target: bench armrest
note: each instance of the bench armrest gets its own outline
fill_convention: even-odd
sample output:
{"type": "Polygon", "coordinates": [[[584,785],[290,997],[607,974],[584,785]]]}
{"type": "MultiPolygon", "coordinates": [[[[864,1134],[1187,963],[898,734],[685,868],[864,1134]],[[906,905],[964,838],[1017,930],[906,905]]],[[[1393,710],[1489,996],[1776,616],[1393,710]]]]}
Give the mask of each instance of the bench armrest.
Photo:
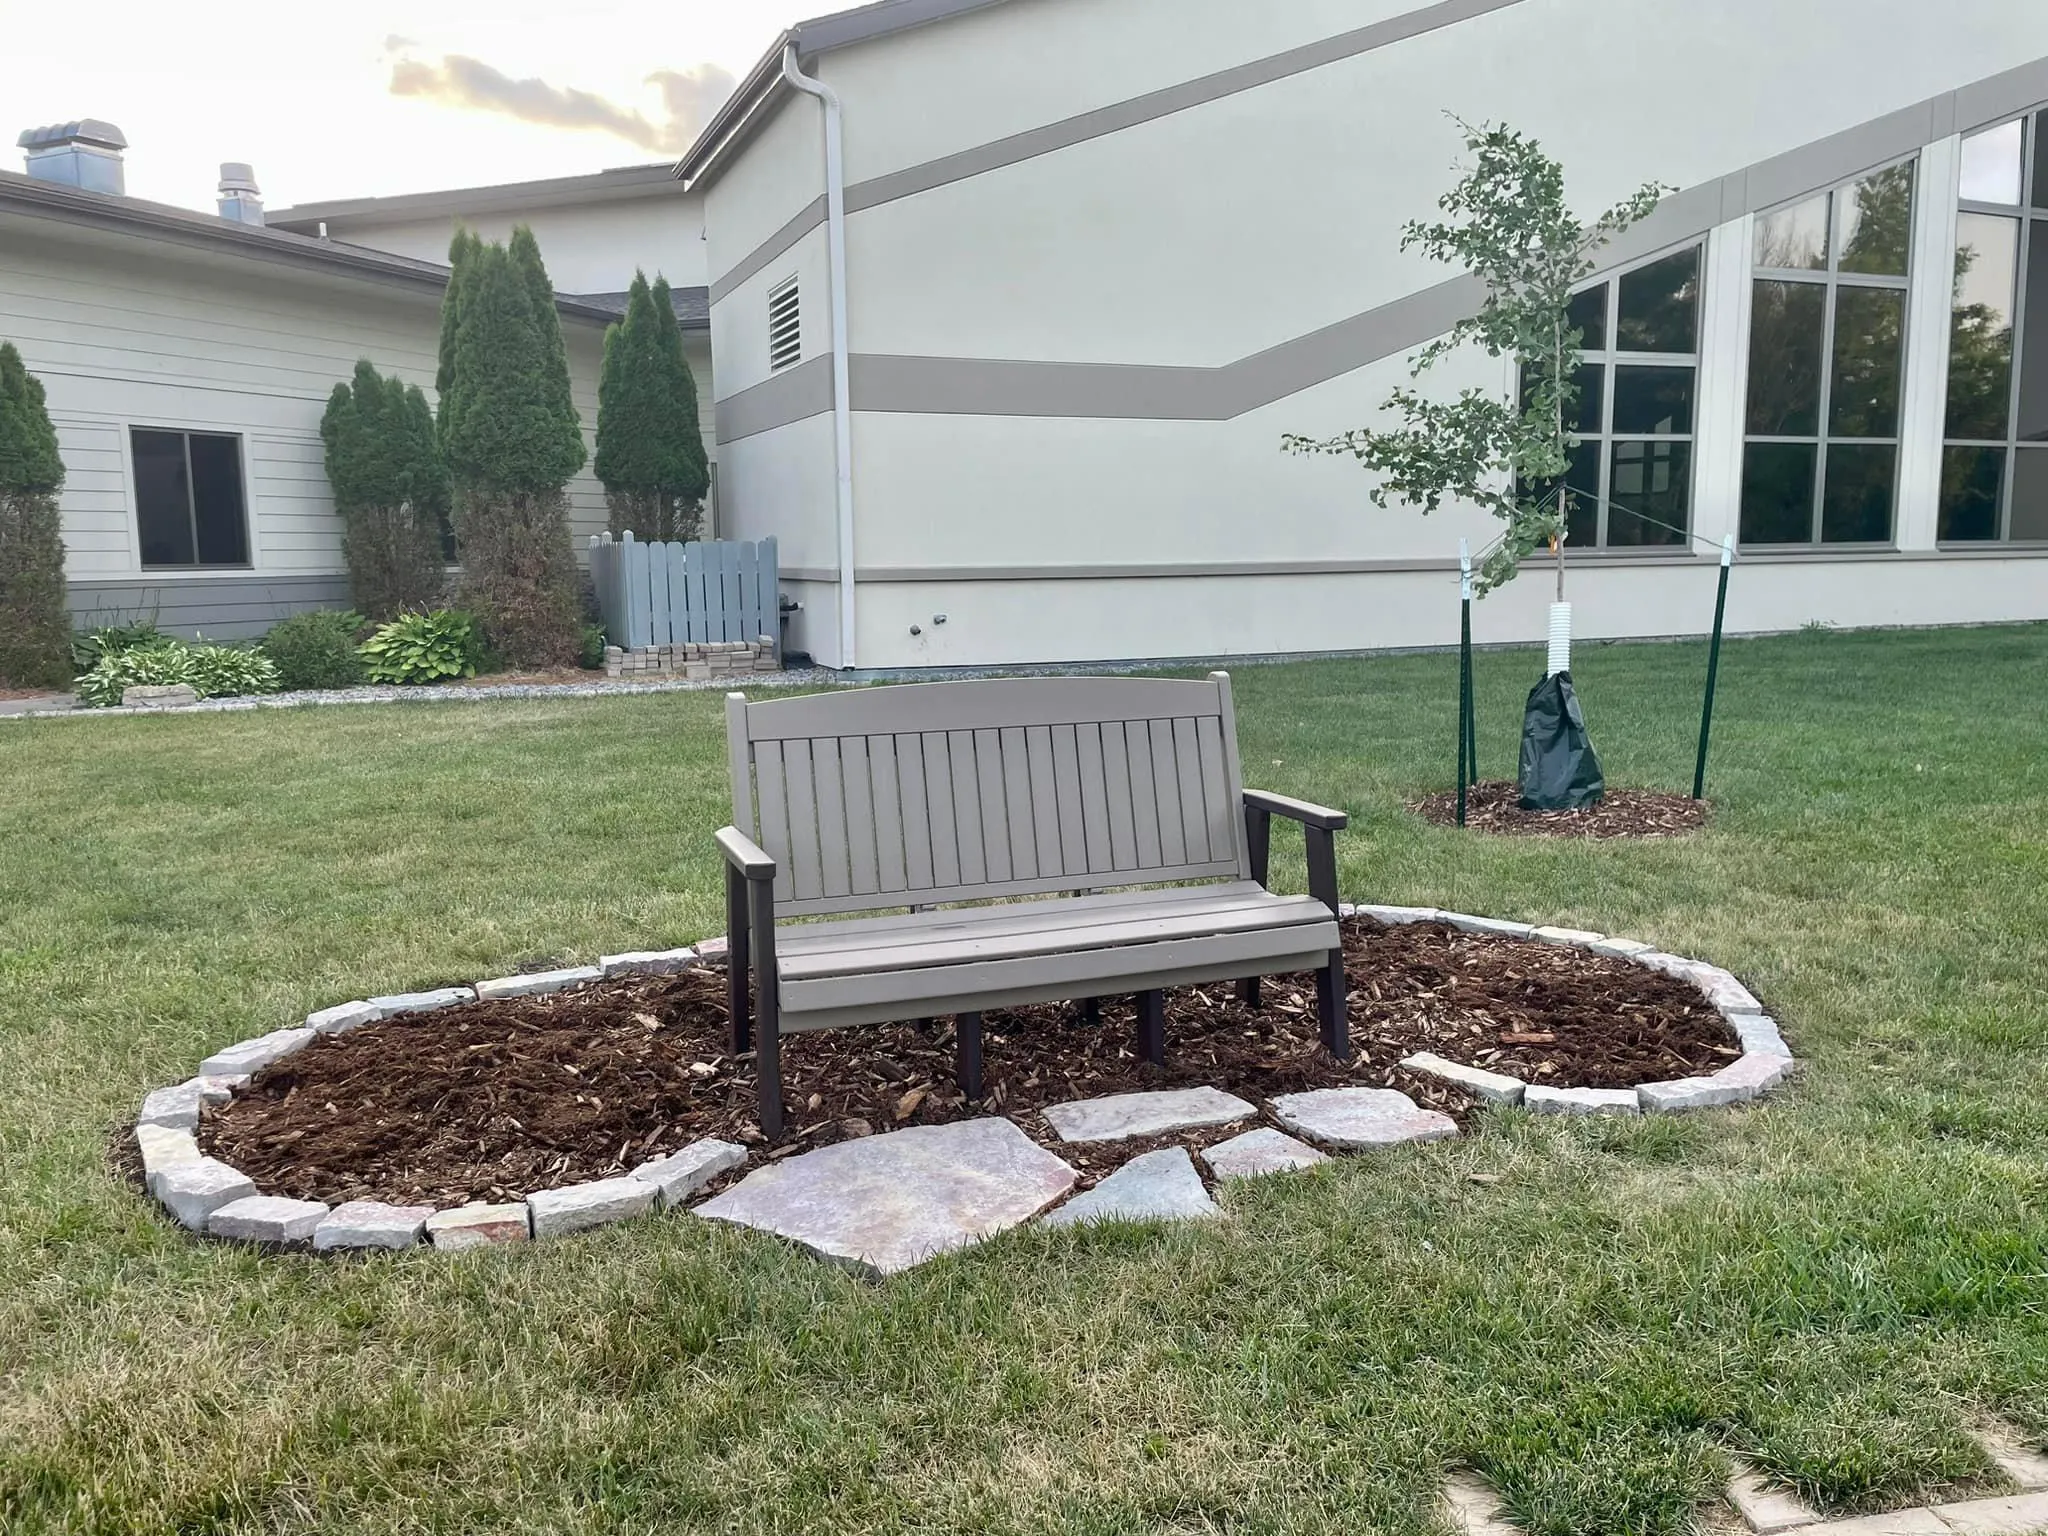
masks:
{"type": "Polygon", "coordinates": [[[1246,807],[1326,831],[1344,830],[1348,825],[1348,814],[1342,811],[1317,805],[1284,795],[1246,788],[1243,792],[1246,807]]]}
{"type": "Polygon", "coordinates": [[[721,853],[729,866],[748,881],[773,882],[777,872],[775,861],[751,839],[734,827],[728,826],[716,832],[716,839],[721,853]]]}

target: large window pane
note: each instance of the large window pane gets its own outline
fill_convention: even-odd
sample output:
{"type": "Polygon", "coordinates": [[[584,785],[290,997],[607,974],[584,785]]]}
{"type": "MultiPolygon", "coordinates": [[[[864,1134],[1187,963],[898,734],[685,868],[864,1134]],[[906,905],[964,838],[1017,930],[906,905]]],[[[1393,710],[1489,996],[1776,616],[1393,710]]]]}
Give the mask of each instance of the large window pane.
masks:
{"type": "Polygon", "coordinates": [[[2019,254],[2020,220],[1964,212],[1959,219],[1947,406],[1947,435],[1952,438],[2003,440],[2006,436],[2011,393],[2013,311],[2019,254]]]}
{"type": "MultiPolygon", "coordinates": [[[[1589,363],[1576,370],[1575,383],[1578,392],[1576,407],[1566,413],[1566,428],[1576,434],[1599,433],[1602,429],[1603,392],[1606,370],[1602,363],[1589,363]]],[[[1534,370],[1524,369],[1520,377],[1520,401],[1525,410],[1531,403],[1535,385],[1534,370]]]]}
{"type": "Polygon", "coordinates": [[[1913,162],[1908,162],[1871,175],[1836,194],[1839,269],[1844,272],[1902,276],[1907,274],[1912,222],[1913,162]]]}
{"type": "Polygon", "coordinates": [[[2020,202],[2024,122],[2014,121],[1965,138],[1962,145],[1961,197],[1962,201],[2014,205],[2020,202]]]}
{"type": "Polygon", "coordinates": [[[1897,449],[1891,444],[1876,445],[1833,442],[1828,447],[1822,514],[1821,540],[1828,543],[1885,541],[1890,538],[1892,493],[1897,449]]]}
{"type": "Polygon", "coordinates": [[[1944,450],[1938,537],[1943,542],[1990,540],[1998,537],[1999,507],[2007,450],[1997,447],[1950,447],[1944,450]]]}
{"type": "Polygon", "coordinates": [[[1843,287],[1837,290],[1830,410],[1830,435],[1853,438],[1891,437],[1897,434],[1904,317],[1906,294],[1903,290],[1843,287]]]}
{"type": "Polygon", "coordinates": [[[2043,132],[2044,115],[2036,115],[2032,128],[2033,148],[2032,185],[2031,204],[2038,209],[2048,209],[2048,132],[2043,132]]]}
{"type": "Polygon", "coordinates": [[[1614,433],[1690,434],[1693,429],[1693,405],[1695,370],[1690,367],[1616,366],[1613,429],[1614,433]]]}
{"type": "Polygon", "coordinates": [[[2015,451],[2009,537],[2014,540],[2048,541],[2048,449],[2022,447],[2015,451]]]}
{"type": "Polygon", "coordinates": [[[1751,443],[1746,448],[1739,538],[1745,545],[1811,542],[1813,500],[1817,447],[1812,444],[1751,443]]]}
{"type": "MultiPolygon", "coordinates": [[[[1596,439],[1580,442],[1571,452],[1565,483],[1572,493],[1567,512],[1567,543],[1577,546],[1591,546],[1597,542],[1599,481],[1602,447],[1596,439]]],[[[1547,500],[1556,489],[1556,481],[1534,483],[1520,489],[1521,493],[1541,501],[1547,500]]]]}
{"type": "Polygon", "coordinates": [[[1617,441],[1613,446],[1607,536],[1609,546],[1682,544],[1689,524],[1690,442],[1641,442],[1617,441]]]}
{"type": "Polygon", "coordinates": [[[248,559],[239,438],[225,435],[191,434],[188,438],[195,519],[197,525],[198,563],[202,565],[243,565],[248,559]]]}
{"type": "Polygon", "coordinates": [[[1828,194],[1823,194],[1792,207],[1759,216],[1756,221],[1755,265],[1761,268],[1793,270],[1824,269],[1828,262],[1828,194]]]}
{"type": "Polygon", "coordinates": [[[2020,352],[2021,376],[2017,436],[2026,441],[2048,442],[2048,220],[2037,219],[2033,221],[2027,266],[2024,331],[2020,352]]]}
{"type": "Polygon", "coordinates": [[[1697,351],[1700,250],[1695,247],[1620,276],[1615,350],[1689,354],[1697,351]]]}
{"type": "Polygon", "coordinates": [[[1754,286],[1750,344],[1747,431],[1755,436],[1810,436],[1818,432],[1825,286],[1804,282],[1758,281],[1754,286]]]}
{"type": "Polygon", "coordinates": [[[189,490],[187,483],[184,434],[135,428],[131,436],[141,562],[145,566],[192,565],[195,559],[189,490]]]}
{"type": "Polygon", "coordinates": [[[1590,351],[1602,351],[1606,349],[1606,314],[1607,286],[1603,284],[1574,296],[1568,310],[1569,324],[1582,332],[1581,348],[1590,351]]]}

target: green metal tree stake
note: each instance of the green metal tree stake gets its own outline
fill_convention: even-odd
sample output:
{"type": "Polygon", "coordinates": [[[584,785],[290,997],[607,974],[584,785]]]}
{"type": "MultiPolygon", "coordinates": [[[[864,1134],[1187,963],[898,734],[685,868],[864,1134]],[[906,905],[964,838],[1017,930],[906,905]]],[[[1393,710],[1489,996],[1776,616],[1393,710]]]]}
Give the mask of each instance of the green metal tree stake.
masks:
{"type": "Polygon", "coordinates": [[[1476,751],[1473,741],[1473,680],[1471,656],[1471,621],[1472,577],[1468,541],[1460,539],[1461,597],[1461,631],[1458,765],[1457,774],[1457,823],[1461,828],[1467,824],[1467,785],[1474,781],[1468,774],[1468,765],[1476,761],[1476,751]]]}
{"type": "Polygon", "coordinates": [[[1732,534],[1724,537],[1721,557],[1718,589],[1707,676],[1692,798],[1697,801],[1703,798],[1712,715],[1714,706],[1730,571],[1733,557],[1734,538],[1732,534]]]}

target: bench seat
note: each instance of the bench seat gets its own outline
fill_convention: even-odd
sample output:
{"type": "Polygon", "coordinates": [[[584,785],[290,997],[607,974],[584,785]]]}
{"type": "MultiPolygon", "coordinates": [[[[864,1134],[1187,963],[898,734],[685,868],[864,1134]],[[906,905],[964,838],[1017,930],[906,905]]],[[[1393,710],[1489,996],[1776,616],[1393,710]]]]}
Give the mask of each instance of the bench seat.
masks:
{"type": "Polygon", "coordinates": [[[1126,890],[1104,894],[794,925],[777,935],[776,958],[783,1029],[789,1032],[1120,993],[1279,971],[1318,969],[1341,941],[1329,905],[1310,896],[1276,895],[1249,880],[1195,887],[1126,890]]]}

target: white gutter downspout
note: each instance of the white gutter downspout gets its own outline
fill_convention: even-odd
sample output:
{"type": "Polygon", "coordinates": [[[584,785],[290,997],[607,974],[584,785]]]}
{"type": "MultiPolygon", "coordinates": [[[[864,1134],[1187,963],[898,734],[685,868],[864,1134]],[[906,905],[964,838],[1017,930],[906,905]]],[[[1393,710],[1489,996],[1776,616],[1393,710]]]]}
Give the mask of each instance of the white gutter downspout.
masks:
{"type": "Polygon", "coordinates": [[[832,88],[800,71],[794,43],[783,48],[783,76],[789,85],[820,100],[823,104],[835,444],[839,579],[840,667],[851,670],[855,664],[854,489],[851,460],[851,429],[844,178],[841,99],[832,88]]]}

